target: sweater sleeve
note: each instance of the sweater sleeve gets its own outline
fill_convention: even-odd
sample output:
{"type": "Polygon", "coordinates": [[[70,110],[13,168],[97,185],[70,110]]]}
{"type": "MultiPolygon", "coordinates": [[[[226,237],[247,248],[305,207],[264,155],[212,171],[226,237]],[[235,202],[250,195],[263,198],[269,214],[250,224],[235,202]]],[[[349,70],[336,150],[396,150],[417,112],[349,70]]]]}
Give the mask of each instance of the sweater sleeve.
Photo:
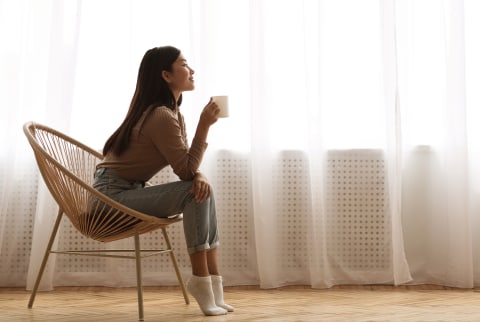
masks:
{"type": "Polygon", "coordinates": [[[187,139],[182,115],[171,110],[165,107],[160,107],[155,109],[144,126],[154,145],[172,168],[175,174],[182,180],[192,180],[197,172],[202,160],[205,151],[207,147],[207,143],[194,139],[190,148],[187,139]]]}

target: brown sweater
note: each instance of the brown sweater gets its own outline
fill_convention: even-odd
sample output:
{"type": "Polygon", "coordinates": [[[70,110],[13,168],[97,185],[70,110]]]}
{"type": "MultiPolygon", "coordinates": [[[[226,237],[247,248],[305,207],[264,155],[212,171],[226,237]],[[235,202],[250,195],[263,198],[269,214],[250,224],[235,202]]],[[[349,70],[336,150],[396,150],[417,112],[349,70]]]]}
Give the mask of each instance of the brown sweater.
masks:
{"type": "Polygon", "coordinates": [[[113,170],[120,176],[128,180],[148,181],[159,171],[168,165],[172,167],[173,171],[178,175],[181,180],[192,180],[198,170],[205,151],[207,147],[207,143],[193,139],[191,147],[188,144],[183,115],[178,111],[173,111],[165,106],[155,108],[146,120],[145,116],[140,119],[137,125],[133,129],[130,143],[127,149],[119,157],[111,152],[105,156],[103,161],[97,167],[105,167],[113,170]]]}

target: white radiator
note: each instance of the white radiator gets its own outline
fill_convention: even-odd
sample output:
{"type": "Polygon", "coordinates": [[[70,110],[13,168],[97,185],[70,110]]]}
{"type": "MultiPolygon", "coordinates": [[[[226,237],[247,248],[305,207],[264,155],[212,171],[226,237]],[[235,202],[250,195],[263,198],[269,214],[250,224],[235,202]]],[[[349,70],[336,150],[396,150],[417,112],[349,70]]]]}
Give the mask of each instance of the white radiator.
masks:
{"type": "Polygon", "coordinates": [[[325,225],[327,249],[330,262],[343,269],[356,270],[384,270],[390,267],[391,246],[389,205],[386,178],[386,168],[383,151],[379,150],[333,150],[328,152],[326,163],[326,218],[325,225]]]}
{"type": "MultiPolygon", "coordinates": [[[[389,208],[386,179],[386,168],[383,152],[378,150],[336,150],[327,152],[323,174],[326,194],[322,197],[325,213],[314,225],[321,225],[325,233],[326,253],[319,257],[328,258],[330,264],[343,270],[362,271],[387,270],[391,265],[391,245],[389,208]]],[[[256,268],[251,187],[251,173],[249,155],[220,150],[210,162],[210,179],[215,191],[222,246],[219,263],[225,273],[234,276],[245,276],[245,280],[256,279],[256,268]]],[[[272,166],[272,177],[278,213],[276,226],[277,244],[282,251],[279,261],[283,268],[294,270],[308,267],[312,248],[309,232],[311,221],[312,205],[309,174],[309,162],[305,153],[298,151],[284,151],[272,166]]],[[[11,236],[2,243],[2,256],[13,247],[17,248],[14,258],[4,258],[0,264],[0,274],[9,274],[13,271],[25,276],[28,266],[33,222],[36,206],[37,171],[32,166],[19,181],[16,194],[9,200],[9,209],[13,210],[4,223],[4,233],[11,236]],[[15,216],[22,216],[23,222],[15,221],[8,221],[15,216]]],[[[124,271],[134,281],[134,261],[107,261],[101,258],[58,256],[55,269],[63,274],[91,273],[93,277],[99,272],[110,272],[113,265],[121,278],[125,278],[124,271]]],[[[70,248],[76,245],[104,247],[113,247],[133,246],[133,241],[120,241],[121,245],[96,243],[85,239],[73,229],[66,219],[62,224],[58,241],[59,247],[70,248]]],[[[143,261],[146,285],[150,284],[147,277],[163,272],[170,275],[160,281],[166,284],[177,282],[171,272],[171,263],[167,256],[155,256],[143,261]]],[[[183,228],[180,224],[171,226],[170,234],[182,271],[189,272],[190,266],[183,235],[183,228]]],[[[170,168],[158,174],[152,181],[153,184],[177,180],[170,168]]],[[[142,236],[141,241],[146,247],[162,242],[159,232],[142,236]]]]}

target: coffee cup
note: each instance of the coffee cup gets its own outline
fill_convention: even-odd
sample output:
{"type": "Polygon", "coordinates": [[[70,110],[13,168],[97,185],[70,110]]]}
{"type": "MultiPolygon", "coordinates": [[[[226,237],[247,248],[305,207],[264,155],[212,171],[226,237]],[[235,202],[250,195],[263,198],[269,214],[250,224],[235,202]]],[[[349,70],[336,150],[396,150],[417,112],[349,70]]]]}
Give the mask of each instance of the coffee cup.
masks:
{"type": "Polygon", "coordinates": [[[220,111],[217,116],[220,118],[225,118],[229,116],[229,107],[228,96],[224,95],[220,96],[213,96],[212,98],[215,103],[216,103],[220,110],[220,111]]]}

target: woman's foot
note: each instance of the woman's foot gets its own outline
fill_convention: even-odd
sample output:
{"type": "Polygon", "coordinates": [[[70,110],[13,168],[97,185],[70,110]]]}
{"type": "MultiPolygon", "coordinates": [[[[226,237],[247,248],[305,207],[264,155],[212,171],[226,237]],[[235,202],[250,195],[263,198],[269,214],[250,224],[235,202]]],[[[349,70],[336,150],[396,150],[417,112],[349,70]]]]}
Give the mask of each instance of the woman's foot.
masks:
{"type": "Polygon", "coordinates": [[[222,308],[228,311],[228,312],[232,312],[234,311],[234,307],[224,302],[223,287],[223,281],[221,276],[215,275],[211,275],[212,287],[214,295],[215,303],[217,306],[222,308]]]}
{"type": "Polygon", "coordinates": [[[227,310],[215,304],[215,299],[212,287],[212,280],[210,276],[202,277],[193,275],[187,284],[187,288],[196,300],[200,307],[203,313],[208,316],[223,315],[227,313],[227,310]]]}

